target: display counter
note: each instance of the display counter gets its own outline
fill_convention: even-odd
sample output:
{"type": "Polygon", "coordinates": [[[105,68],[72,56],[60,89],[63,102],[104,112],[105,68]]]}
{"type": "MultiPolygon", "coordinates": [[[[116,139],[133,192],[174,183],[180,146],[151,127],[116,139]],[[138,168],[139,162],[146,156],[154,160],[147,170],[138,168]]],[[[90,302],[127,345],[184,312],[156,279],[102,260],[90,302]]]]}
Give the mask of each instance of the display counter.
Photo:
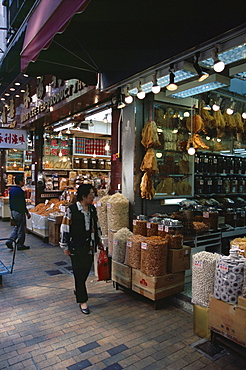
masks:
{"type": "Polygon", "coordinates": [[[3,221],[5,220],[9,220],[11,215],[10,214],[9,201],[9,197],[0,197],[0,217],[3,221]]]}

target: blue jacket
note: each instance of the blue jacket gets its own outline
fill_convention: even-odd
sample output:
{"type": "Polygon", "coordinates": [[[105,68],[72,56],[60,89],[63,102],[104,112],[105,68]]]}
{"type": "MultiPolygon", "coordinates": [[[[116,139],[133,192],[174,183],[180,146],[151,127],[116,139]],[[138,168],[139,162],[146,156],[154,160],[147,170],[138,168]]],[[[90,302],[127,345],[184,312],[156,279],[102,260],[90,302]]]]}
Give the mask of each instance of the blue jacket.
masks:
{"type": "Polygon", "coordinates": [[[25,192],[18,186],[13,186],[10,191],[9,194],[9,200],[10,210],[13,210],[18,212],[24,214],[28,212],[26,207],[25,192]]]}

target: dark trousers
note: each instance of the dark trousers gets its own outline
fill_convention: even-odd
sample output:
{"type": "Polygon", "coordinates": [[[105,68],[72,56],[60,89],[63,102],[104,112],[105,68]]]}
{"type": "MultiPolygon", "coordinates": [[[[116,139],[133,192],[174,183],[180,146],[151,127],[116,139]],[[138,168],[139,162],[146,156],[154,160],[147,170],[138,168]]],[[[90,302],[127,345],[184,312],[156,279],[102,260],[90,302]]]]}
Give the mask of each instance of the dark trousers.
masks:
{"type": "Polygon", "coordinates": [[[10,236],[10,238],[16,240],[17,247],[23,246],[25,241],[25,235],[26,219],[26,215],[12,210],[11,213],[11,215],[14,221],[15,225],[13,230],[10,236]]]}
{"type": "Polygon", "coordinates": [[[89,254],[88,250],[87,248],[83,248],[82,252],[75,252],[71,255],[71,259],[73,271],[74,276],[75,284],[76,297],[77,303],[82,303],[87,302],[88,298],[88,296],[86,288],[86,280],[90,272],[93,260],[93,254],[89,254]]]}

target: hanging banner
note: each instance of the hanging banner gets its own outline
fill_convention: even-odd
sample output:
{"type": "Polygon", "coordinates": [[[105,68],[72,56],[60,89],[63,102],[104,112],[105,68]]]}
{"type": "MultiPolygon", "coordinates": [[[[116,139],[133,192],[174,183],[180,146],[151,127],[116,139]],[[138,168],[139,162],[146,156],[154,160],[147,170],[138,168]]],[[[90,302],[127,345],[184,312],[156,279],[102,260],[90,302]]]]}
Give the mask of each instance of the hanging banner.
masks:
{"type": "Polygon", "coordinates": [[[0,149],[7,148],[7,149],[11,149],[26,150],[27,148],[27,131],[25,130],[18,130],[10,129],[0,128],[0,149]]]}

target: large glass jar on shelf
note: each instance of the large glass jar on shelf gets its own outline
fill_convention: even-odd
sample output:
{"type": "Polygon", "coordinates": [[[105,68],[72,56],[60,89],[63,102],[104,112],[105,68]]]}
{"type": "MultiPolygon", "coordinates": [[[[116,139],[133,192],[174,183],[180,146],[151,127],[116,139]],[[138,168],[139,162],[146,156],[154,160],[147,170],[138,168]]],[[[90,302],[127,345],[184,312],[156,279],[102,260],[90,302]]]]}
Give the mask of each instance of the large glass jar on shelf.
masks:
{"type": "Polygon", "coordinates": [[[72,140],[67,136],[63,136],[61,137],[47,134],[49,135],[45,135],[44,143],[43,162],[43,168],[47,170],[48,169],[57,169],[55,170],[72,169],[72,140]]]}

